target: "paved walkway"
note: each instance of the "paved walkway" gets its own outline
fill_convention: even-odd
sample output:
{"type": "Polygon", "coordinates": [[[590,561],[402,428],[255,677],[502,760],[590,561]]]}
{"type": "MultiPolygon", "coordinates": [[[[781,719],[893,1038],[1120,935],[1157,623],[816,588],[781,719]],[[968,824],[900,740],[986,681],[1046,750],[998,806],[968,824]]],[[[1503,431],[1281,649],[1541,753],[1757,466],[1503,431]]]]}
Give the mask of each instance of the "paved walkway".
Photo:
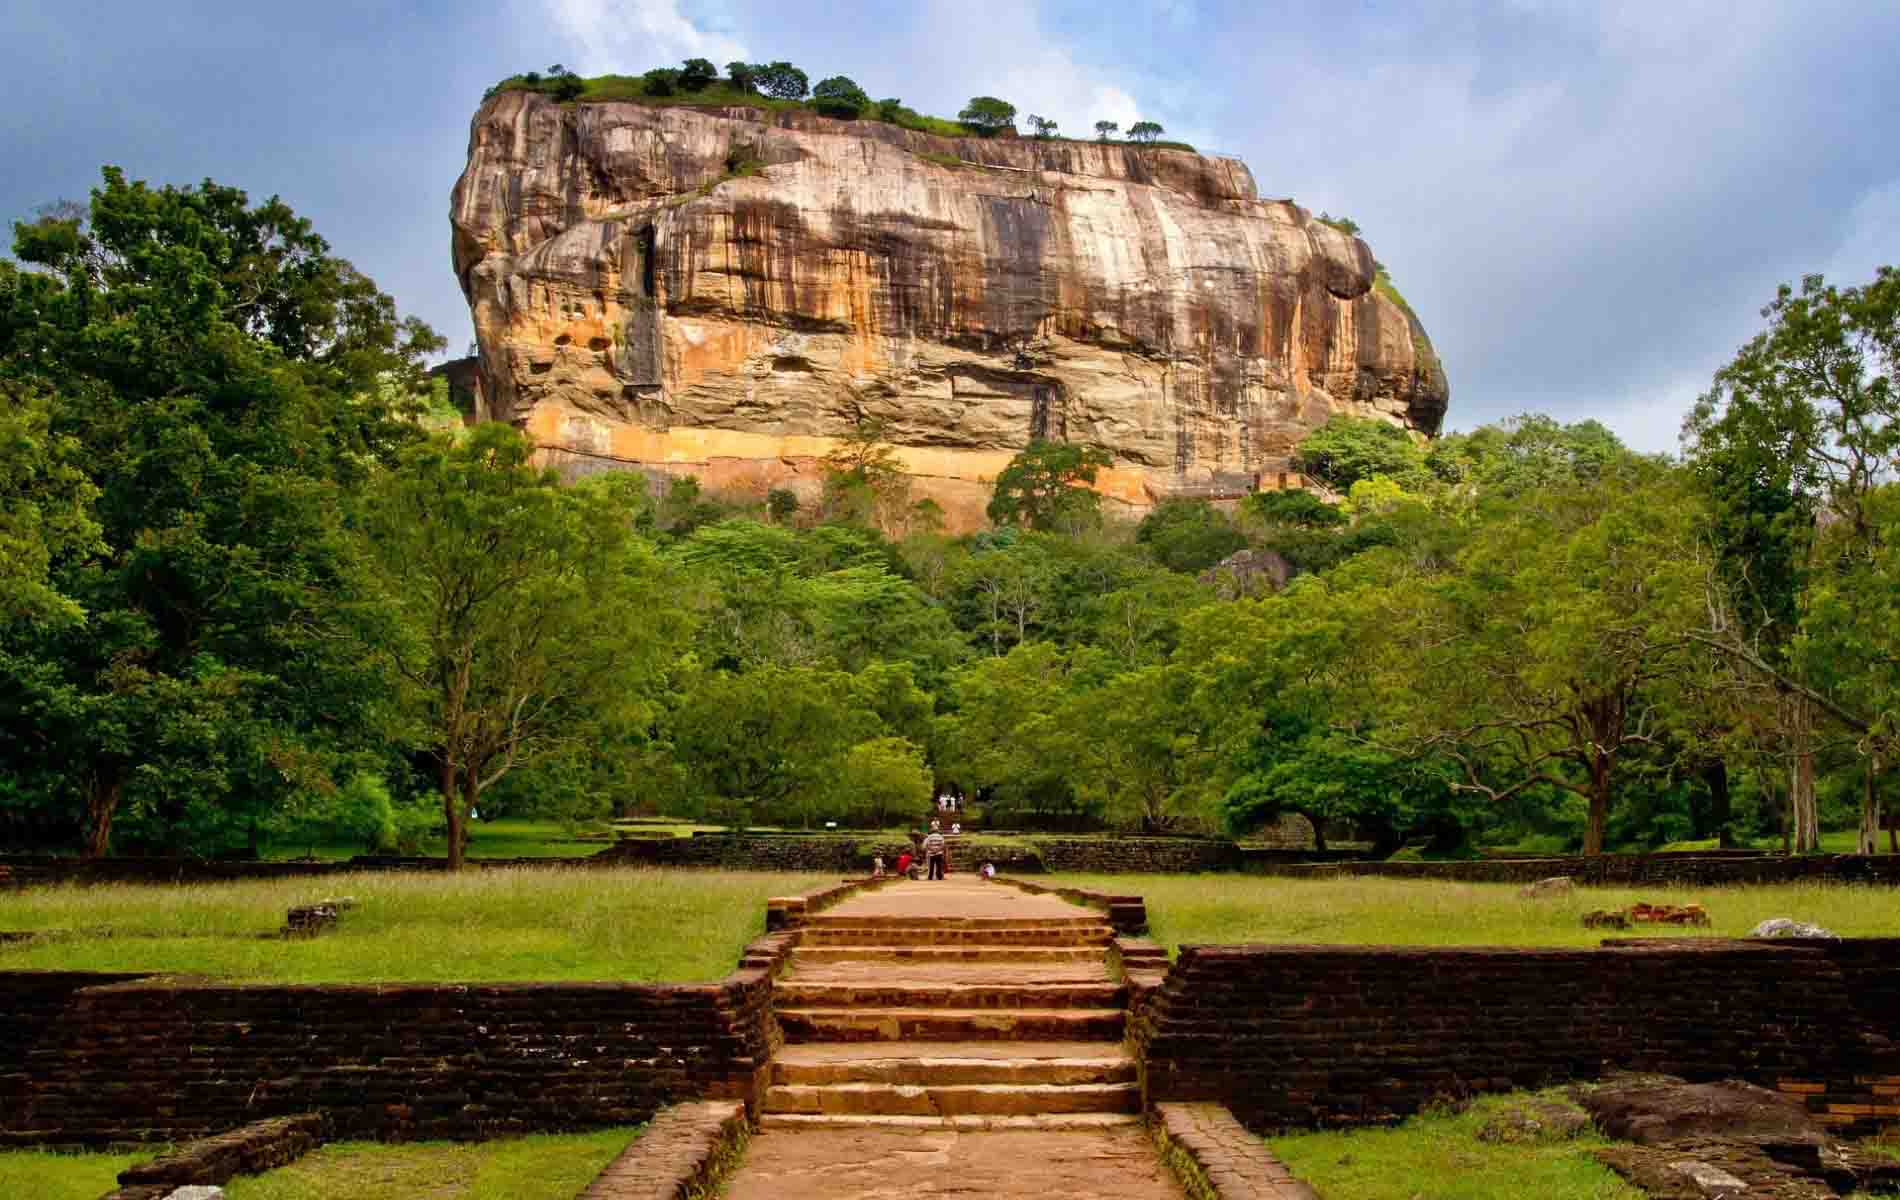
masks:
{"type": "Polygon", "coordinates": [[[931,918],[1022,919],[1101,918],[1100,912],[1075,905],[1053,895],[1030,895],[1006,884],[982,881],[977,875],[957,874],[943,880],[903,881],[854,896],[823,912],[825,918],[931,918]]]}
{"type": "Polygon", "coordinates": [[[907,1131],[880,1129],[761,1133],[752,1140],[744,1161],[724,1191],[725,1200],[912,1200],[917,1197],[981,1197],[985,1200],[1046,1200],[1076,1198],[1111,1200],[1183,1200],[1184,1193],[1139,1126],[1125,1126],[1093,1132],[964,1132],[948,1130],[907,1131]]]}

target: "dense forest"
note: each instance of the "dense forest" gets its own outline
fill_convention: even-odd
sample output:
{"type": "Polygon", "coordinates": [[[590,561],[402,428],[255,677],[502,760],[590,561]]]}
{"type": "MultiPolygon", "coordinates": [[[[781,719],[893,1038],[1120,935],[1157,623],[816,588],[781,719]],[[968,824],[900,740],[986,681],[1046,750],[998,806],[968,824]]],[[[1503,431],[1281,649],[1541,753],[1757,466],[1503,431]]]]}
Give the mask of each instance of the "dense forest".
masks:
{"type": "Polygon", "coordinates": [[[1529,416],[1424,443],[1385,423],[1336,416],[1297,449],[1313,491],[1260,492],[1229,508],[1179,499],[1125,522],[1087,488],[1103,456],[1085,445],[1031,444],[997,480],[989,531],[954,538],[908,484],[870,417],[826,459],[824,497],[705,495],[690,477],[655,485],[633,471],[563,485],[511,426],[462,427],[422,367],[443,345],[277,199],[257,206],[229,187],[150,188],[109,169],[91,200],[15,225],[15,262],[0,262],[0,831],[5,846],[211,854],[318,831],[395,849],[474,810],[592,819],[611,812],[668,814],[739,825],[880,827],[913,820],[939,788],[978,800],[991,827],[1247,833],[1288,812],[1375,843],[1451,854],[1476,843],[1625,850],[1693,838],[1776,839],[1807,851],[1824,829],[1853,829],[1871,852],[1892,780],[1900,680],[1900,485],[1896,485],[1900,273],[1838,289],[1816,277],[1783,291],[1686,421],[1679,458],[1634,454],[1602,426],[1529,416]]]}

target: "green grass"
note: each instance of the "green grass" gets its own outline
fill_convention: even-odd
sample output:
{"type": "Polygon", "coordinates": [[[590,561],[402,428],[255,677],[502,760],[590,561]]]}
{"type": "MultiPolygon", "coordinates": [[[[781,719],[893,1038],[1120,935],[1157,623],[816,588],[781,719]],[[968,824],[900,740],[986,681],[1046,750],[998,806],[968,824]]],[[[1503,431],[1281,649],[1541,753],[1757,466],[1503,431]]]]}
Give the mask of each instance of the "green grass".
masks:
{"type": "Polygon", "coordinates": [[[332,1200],[335,1196],[361,1200],[413,1200],[572,1200],[638,1133],[632,1129],[611,1129],[584,1134],[519,1137],[479,1143],[424,1142],[397,1145],[351,1142],[329,1144],[290,1165],[259,1176],[240,1176],[225,1187],[229,1200],[332,1200]]]}
{"type": "Polygon", "coordinates": [[[1204,943],[1594,946],[1607,936],[1744,936],[1762,920],[1779,915],[1816,923],[1845,936],[1900,936],[1900,894],[1891,888],[1824,883],[1696,888],[1578,888],[1567,896],[1535,901],[1518,899],[1516,886],[1375,878],[1299,879],[1237,875],[1062,875],[1051,881],[1145,896],[1153,937],[1173,951],[1183,944],[1204,943]],[[1623,907],[1638,901],[1705,904],[1714,923],[1708,931],[1661,926],[1624,932],[1585,929],[1580,916],[1591,909],[1623,907]]]}
{"type": "Polygon", "coordinates": [[[356,873],[319,879],[174,885],[56,886],[0,894],[0,930],[69,930],[75,934],[0,945],[0,969],[78,969],[199,974],[240,980],[298,982],[597,980],[697,982],[719,978],[732,969],[745,943],[763,931],[766,899],[820,885],[829,877],[798,874],[632,869],[495,869],[450,876],[430,873],[356,873]],[[259,937],[280,929],[288,906],[347,894],[358,901],[335,932],[305,941],[259,937]]]}
{"type": "Polygon", "coordinates": [[[1269,1139],[1270,1148],[1294,1174],[1324,1195],[1366,1200],[1507,1200],[1641,1200],[1642,1194],[1590,1157],[1590,1150],[1607,1144],[1594,1135],[1546,1141],[1491,1143],[1476,1136],[1489,1115],[1523,1097],[1496,1097],[1479,1100],[1460,1113],[1429,1112],[1393,1128],[1305,1134],[1269,1139]]]}
{"type": "Polygon", "coordinates": [[[36,1150],[0,1150],[0,1197],[31,1198],[35,1200],[93,1200],[115,1189],[118,1172],[153,1157],[155,1150],[129,1154],[97,1153],[58,1153],[36,1150]]]}
{"type": "MultiPolygon", "coordinates": [[[[521,819],[477,821],[470,826],[468,856],[473,859],[588,857],[607,847],[607,840],[583,840],[580,834],[589,830],[575,830],[558,822],[521,819]]],[[[370,852],[363,844],[279,842],[264,847],[265,859],[281,860],[311,857],[321,860],[344,860],[370,852]]],[[[419,855],[441,857],[447,853],[446,837],[427,838],[414,852],[419,855]]]]}

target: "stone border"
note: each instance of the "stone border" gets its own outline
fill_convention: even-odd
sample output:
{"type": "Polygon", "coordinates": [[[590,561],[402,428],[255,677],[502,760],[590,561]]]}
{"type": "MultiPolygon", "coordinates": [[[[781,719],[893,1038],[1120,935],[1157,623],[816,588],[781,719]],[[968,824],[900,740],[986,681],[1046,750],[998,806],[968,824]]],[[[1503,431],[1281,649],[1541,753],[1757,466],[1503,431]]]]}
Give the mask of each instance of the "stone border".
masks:
{"type": "Polygon", "coordinates": [[[1141,895],[1114,893],[1068,886],[1043,884],[1015,877],[998,876],[996,882],[1005,883],[1031,894],[1052,894],[1079,905],[1105,911],[1111,926],[1120,934],[1140,934],[1146,932],[1148,924],[1144,899],[1141,895]]]}
{"type": "Polygon", "coordinates": [[[319,1114],[308,1113],[247,1124],[225,1133],[187,1143],[148,1162],[129,1167],[118,1176],[119,1188],[107,1194],[104,1200],[158,1200],[185,1186],[221,1186],[239,1174],[260,1174],[295,1161],[323,1143],[323,1119],[319,1114]]]}
{"type": "Polygon", "coordinates": [[[734,1101],[706,1101],[671,1106],[658,1113],[640,1135],[578,1196],[576,1200],[694,1200],[715,1195],[723,1178],[742,1156],[750,1132],[745,1106],[734,1101]]]}
{"type": "Polygon", "coordinates": [[[1298,1179],[1268,1151],[1262,1139],[1248,1132],[1224,1106],[1208,1103],[1175,1103],[1156,1105],[1149,1127],[1163,1158],[1176,1173],[1192,1200],[1321,1200],[1318,1192],[1298,1179]]]}
{"type": "Polygon", "coordinates": [[[876,890],[896,881],[897,877],[888,876],[880,878],[870,877],[846,879],[836,884],[792,896],[770,898],[767,902],[766,925],[768,933],[797,928],[804,923],[804,919],[862,892],[876,890]]]}

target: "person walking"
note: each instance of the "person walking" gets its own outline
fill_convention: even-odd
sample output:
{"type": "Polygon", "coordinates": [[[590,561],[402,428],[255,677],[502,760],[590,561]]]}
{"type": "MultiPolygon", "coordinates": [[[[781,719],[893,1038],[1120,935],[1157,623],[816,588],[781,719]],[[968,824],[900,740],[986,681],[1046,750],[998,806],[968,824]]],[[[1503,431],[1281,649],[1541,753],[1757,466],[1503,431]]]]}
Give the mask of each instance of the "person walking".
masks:
{"type": "Polygon", "coordinates": [[[940,830],[934,828],[924,840],[923,845],[927,863],[927,877],[932,880],[941,880],[945,878],[947,867],[947,843],[940,830]]]}

